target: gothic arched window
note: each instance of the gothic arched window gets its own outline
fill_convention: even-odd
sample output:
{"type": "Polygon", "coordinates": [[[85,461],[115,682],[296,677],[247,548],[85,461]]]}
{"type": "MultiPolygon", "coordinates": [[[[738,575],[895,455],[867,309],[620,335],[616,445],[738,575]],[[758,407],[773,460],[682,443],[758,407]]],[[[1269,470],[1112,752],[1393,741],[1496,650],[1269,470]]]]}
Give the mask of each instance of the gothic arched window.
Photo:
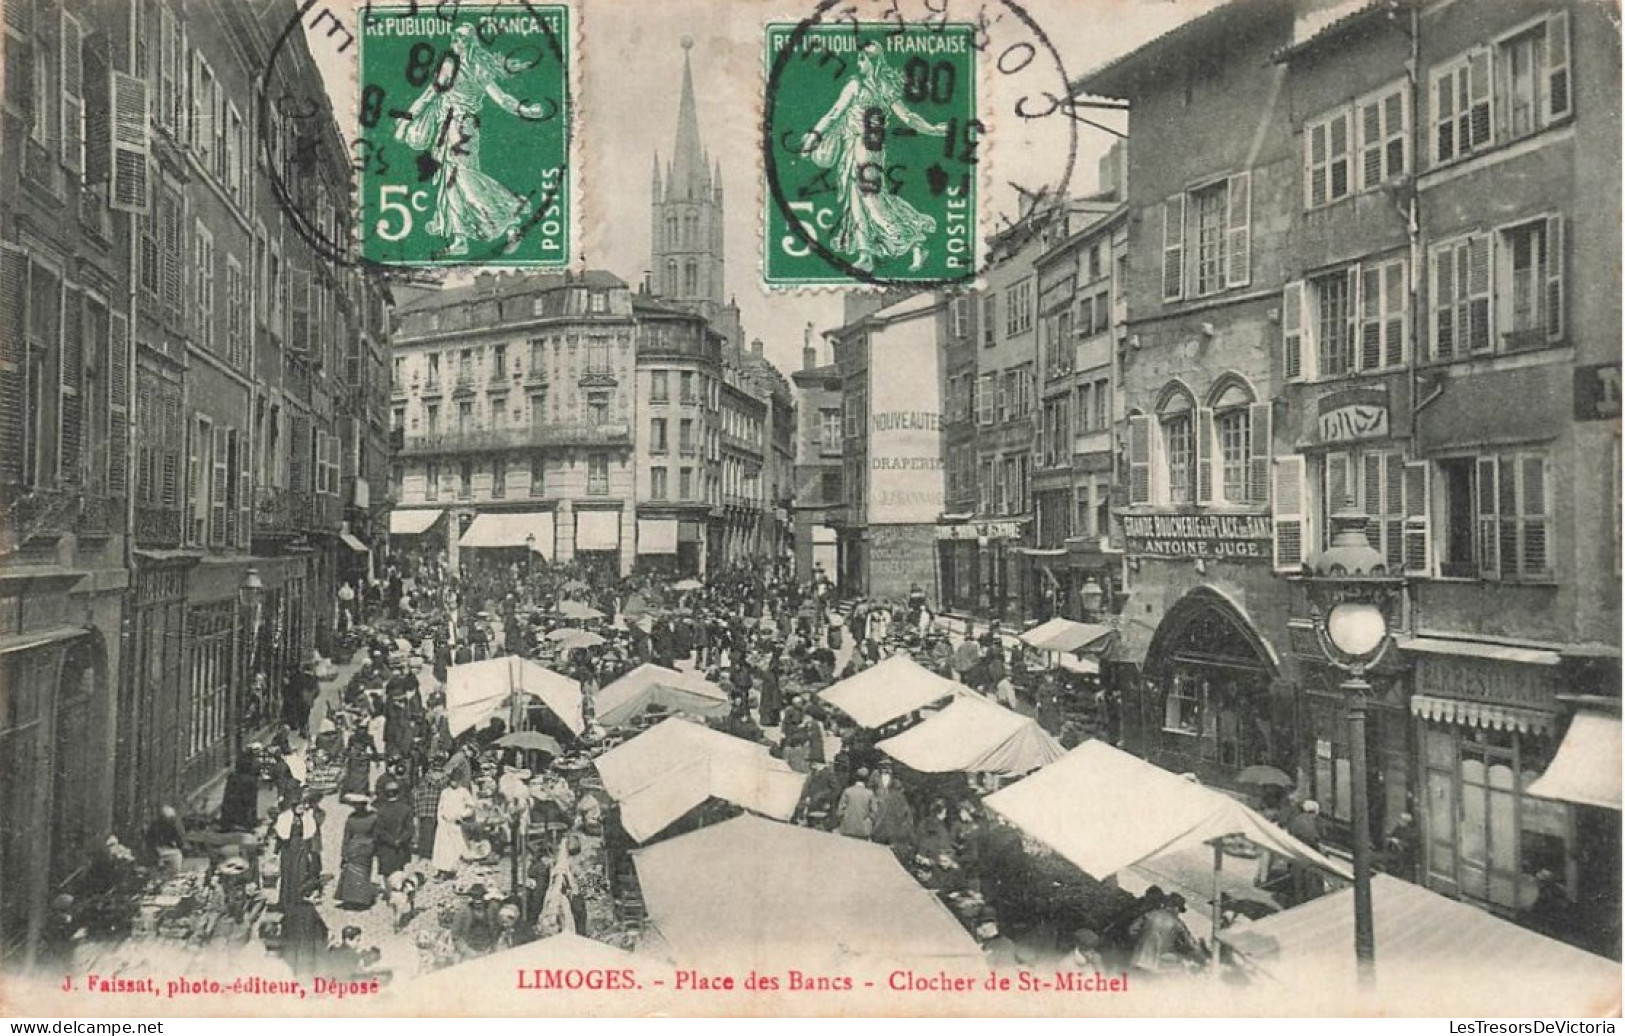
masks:
{"type": "Polygon", "coordinates": [[[699,295],[698,278],[698,262],[691,259],[686,262],[684,271],[683,296],[692,297],[699,295]]]}

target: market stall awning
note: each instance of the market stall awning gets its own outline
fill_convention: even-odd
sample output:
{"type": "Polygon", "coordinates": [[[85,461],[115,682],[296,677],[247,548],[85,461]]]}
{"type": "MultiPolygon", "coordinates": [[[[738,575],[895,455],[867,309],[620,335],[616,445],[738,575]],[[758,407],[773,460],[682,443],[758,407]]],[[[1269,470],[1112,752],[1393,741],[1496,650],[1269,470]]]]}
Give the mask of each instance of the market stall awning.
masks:
{"type": "Polygon", "coordinates": [[[1305,861],[1343,877],[1349,872],[1230,796],[1189,780],[1097,740],[1089,740],[1041,771],[987,797],[984,804],[1100,881],[1144,859],[1237,834],[1277,854],[1305,861]]]}
{"type": "Polygon", "coordinates": [[[639,843],[649,840],[693,809],[713,798],[726,801],[750,812],[781,821],[789,821],[799,803],[806,776],[774,765],[778,760],[757,761],[719,757],[702,758],[671,771],[621,801],[620,821],[628,834],[639,843]]]}
{"type": "Polygon", "coordinates": [[[390,512],[389,529],[391,535],[416,535],[424,533],[437,522],[444,512],[437,509],[427,510],[395,510],[390,512]]]}
{"type": "Polygon", "coordinates": [[[495,717],[506,719],[514,691],[539,700],[576,735],[584,731],[579,683],[530,660],[515,655],[454,666],[448,670],[445,688],[448,725],[453,736],[495,717]]]}
{"type": "Polygon", "coordinates": [[[788,770],[788,765],[770,755],[768,746],[732,736],[680,717],[672,717],[598,757],[595,764],[606,793],[615,801],[621,801],[661,780],[674,771],[696,762],[714,760],[748,766],[788,770]]]}
{"type": "MultiPolygon", "coordinates": [[[[1474,1015],[1614,1014],[1620,1007],[1620,965],[1511,923],[1483,909],[1379,872],[1372,877],[1371,893],[1376,953],[1376,992],[1387,1002],[1421,1004],[1448,1014],[1462,1008],[1442,1001],[1462,978],[1468,982],[1453,992],[1471,999],[1474,1015]]],[[[1255,922],[1223,931],[1219,938],[1291,993],[1330,995],[1348,992],[1355,982],[1353,889],[1349,887],[1255,922]]]]}
{"type": "Polygon", "coordinates": [[[550,560],[553,554],[554,540],[554,515],[550,512],[530,512],[526,513],[489,513],[477,515],[458,542],[461,548],[522,548],[529,545],[537,555],[550,560]]]}
{"type": "Polygon", "coordinates": [[[889,965],[958,973],[985,968],[982,950],[940,901],[903,869],[888,846],[744,815],[631,853],[648,914],[640,950],[654,951],[681,965],[725,964],[741,973],[751,966],[782,970],[788,961],[809,974],[883,974],[889,965]]]}
{"type": "Polygon", "coordinates": [[[359,553],[366,553],[370,552],[370,548],[352,533],[348,531],[341,531],[339,534],[339,540],[352,550],[359,553]]]}
{"type": "Polygon", "coordinates": [[[606,686],[594,698],[595,713],[598,724],[609,727],[625,724],[640,715],[653,703],[678,712],[705,717],[726,715],[731,707],[730,699],[722,688],[698,675],[678,671],[650,663],[645,663],[606,686]]]}
{"type": "Polygon", "coordinates": [[[879,742],[877,748],[912,769],[926,773],[962,772],[967,773],[993,773],[1011,776],[1027,774],[1065,756],[1064,748],[1032,719],[984,698],[968,694],[957,697],[946,708],[901,734],[879,742]]]}
{"type": "Polygon", "coordinates": [[[906,655],[899,653],[819,692],[819,697],[829,704],[842,710],[860,726],[872,729],[949,697],[971,692],[963,685],[935,674],[906,655]]]}
{"type": "Polygon", "coordinates": [[[1111,628],[1103,625],[1082,623],[1063,618],[1053,618],[1019,635],[1020,641],[1035,649],[1061,653],[1071,653],[1096,644],[1109,638],[1113,632],[1111,628]]]}
{"type": "MultiPolygon", "coordinates": [[[[545,996],[556,1005],[560,996],[569,996],[568,988],[557,988],[539,994],[534,982],[521,985],[510,978],[515,975],[529,976],[534,972],[578,971],[584,973],[620,971],[659,963],[626,950],[567,931],[389,985],[390,994],[418,1006],[431,1002],[437,1014],[485,1016],[505,1015],[530,1016],[536,1009],[538,995],[545,996]],[[496,975],[511,976],[507,982],[490,981],[496,975]]],[[[602,995],[583,986],[582,995],[602,995]]]]}
{"type": "Polygon", "coordinates": [[[1622,807],[1621,784],[1622,748],[1620,715],[1584,708],[1574,716],[1555,756],[1542,775],[1526,789],[1529,795],[1619,811],[1622,807]]]}

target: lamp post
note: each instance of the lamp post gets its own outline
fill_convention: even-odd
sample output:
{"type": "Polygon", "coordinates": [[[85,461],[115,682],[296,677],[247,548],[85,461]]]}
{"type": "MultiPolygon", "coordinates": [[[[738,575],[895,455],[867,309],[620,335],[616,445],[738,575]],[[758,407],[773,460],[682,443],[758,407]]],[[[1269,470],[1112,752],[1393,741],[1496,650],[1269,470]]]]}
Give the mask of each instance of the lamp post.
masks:
{"type": "Polygon", "coordinates": [[[526,568],[527,584],[532,576],[536,542],[535,532],[531,532],[526,535],[525,541],[527,552],[527,564],[526,568]]]}
{"type": "Polygon", "coordinates": [[[1365,531],[1369,519],[1363,513],[1341,512],[1331,517],[1332,537],[1328,547],[1304,563],[1304,573],[1318,644],[1330,664],[1345,675],[1339,686],[1347,705],[1352,793],[1352,829],[1354,864],[1355,946],[1359,982],[1367,987],[1375,981],[1375,953],[1371,893],[1371,847],[1366,758],[1366,701],[1371,689],[1364,677],[1368,668],[1378,662],[1391,643],[1388,616],[1405,581],[1402,576],[1389,573],[1385,557],[1371,546],[1365,531]]]}
{"type": "Polygon", "coordinates": [[[1104,597],[1104,591],[1100,584],[1094,576],[1090,576],[1078,591],[1079,602],[1085,621],[1093,621],[1098,616],[1104,597]]]}

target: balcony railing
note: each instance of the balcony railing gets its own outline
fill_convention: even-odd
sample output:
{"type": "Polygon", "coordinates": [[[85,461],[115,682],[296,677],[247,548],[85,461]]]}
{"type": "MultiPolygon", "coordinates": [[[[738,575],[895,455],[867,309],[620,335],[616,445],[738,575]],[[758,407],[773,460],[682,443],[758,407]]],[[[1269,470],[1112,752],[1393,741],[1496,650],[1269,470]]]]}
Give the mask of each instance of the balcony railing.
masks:
{"type": "Polygon", "coordinates": [[[457,377],[453,389],[453,396],[474,394],[476,378],[471,371],[460,373],[457,377]]]}
{"type": "Polygon", "coordinates": [[[571,423],[553,423],[515,428],[477,430],[405,437],[400,451],[403,456],[444,454],[468,451],[522,448],[536,446],[555,446],[630,445],[630,426],[620,423],[593,426],[585,422],[571,423]]]}
{"type": "Polygon", "coordinates": [[[260,487],[256,494],[255,519],[255,532],[262,534],[290,534],[296,531],[293,496],[285,489],[270,487],[260,487]]]}

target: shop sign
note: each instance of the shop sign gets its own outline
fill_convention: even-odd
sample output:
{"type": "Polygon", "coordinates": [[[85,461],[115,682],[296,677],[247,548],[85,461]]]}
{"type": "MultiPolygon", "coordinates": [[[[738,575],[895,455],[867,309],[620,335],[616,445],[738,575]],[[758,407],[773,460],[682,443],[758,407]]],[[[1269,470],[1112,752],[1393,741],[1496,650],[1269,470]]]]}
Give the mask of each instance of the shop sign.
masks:
{"type": "Polygon", "coordinates": [[[1273,533],[1271,517],[1264,515],[1159,514],[1155,515],[1124,515],[1122,519],[1129,555],[1156,557],[1271,561],[1273,554],[1273,533]]]}
{"type": "Polygon", "coordinates": [[[1616,419],[1621,416],[1621,367],[1617,362],[1576,368],[1574,372],[1574,417],[1576,421],[1616,419]]]}
{"type": "Polygon", "coordinates": [[[1542,667],[1484,659],[1432,656],[1421,655],[1416,658],[1416,687],[1418,692],[1459,699],[1488,702],[1545,710],[1556,709],[1556,685],[1553,676],[1542,667]]]}
{"type": "Polygon", "coordinates": [[[991,521],[948,525],[937,525],[936,530],[937,540],[962,541],[975,541],[980,539],[997,540],[1019,539],[1022,535],[1021,521],[991,521]]]}
{"type": "Polygon", "coordinates": [[[1319,443],[1332,444],[1372,439],[1387,438],[1390,434],[1389,411],[1386,391],[1382,389],[1355,389],[1331,393],[1319,400],[1317,428],[1319,443]]]}

